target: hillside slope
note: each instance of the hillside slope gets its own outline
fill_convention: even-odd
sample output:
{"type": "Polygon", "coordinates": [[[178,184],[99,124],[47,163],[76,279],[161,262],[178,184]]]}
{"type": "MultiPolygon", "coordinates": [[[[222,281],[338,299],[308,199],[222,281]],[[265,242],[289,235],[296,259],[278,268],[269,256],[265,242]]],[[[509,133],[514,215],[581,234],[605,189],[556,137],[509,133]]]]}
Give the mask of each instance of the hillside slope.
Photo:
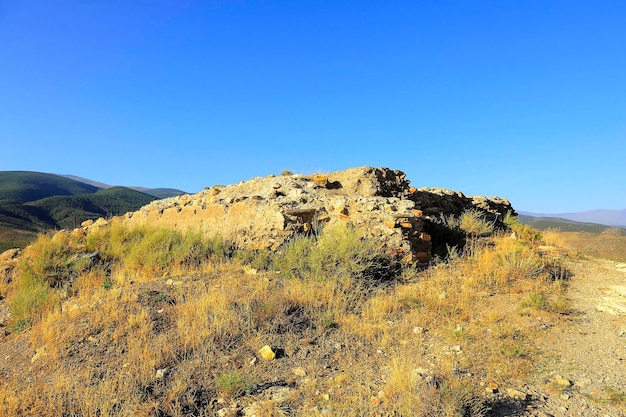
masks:
{"type": "Polygon", "coordinates": [[[109,217],[134,211],[156,199],[150,195],[123,187],[113,187],[90,194],[71,196],[58,196],[50,197],[26,204],[38,208],[49,214],[57,228],[74,228],[80,225],[84,220],[102,217],[109,217]]]}
{"type": "Polygon", "coordinates": [[[91,185],[72,180],[58,175],[25,171],[4,171],[0,173],[0,200],[5,200],[22,203],[33,201],[52,196],[61,195],[76,195],[96,192],[98,188],[91,185]]]}
{"type": "Polygon", "coordinates": [[[279,251],[231,251],[222,240],[156,226],[129,227],[118,221],[41,238],[22,253],[10,252],[0,257],[0,359],[0,414],[16,416],[43,415],[172,417],[207,416],[410,416],[535,417],[581,415],[599,417],[624,415],[626,403],[626,376],[622,371],[624,321],[618,292],[604,293],[624,282],[623,266],[610,265],[610,272],[536,239],[536,232],[510,221],[517,238],[507,232],[474,239],[470,245],[427,269],[395,265],[377,242],[346,222],[327,226],[315,235],[297,236],[279,251]]]}
{"type": "Polygon", "coordinates": [[[136,210],[156,199],[156,197],[123,187],[115,187],[103,190],[91,185],[57,175],[23,171],[0,172],[0,251],[15,247],[23,247],[33,240],[37,233],[52,229],[71,228],[75,227],[85,220],[113,216],[136,210]]]}

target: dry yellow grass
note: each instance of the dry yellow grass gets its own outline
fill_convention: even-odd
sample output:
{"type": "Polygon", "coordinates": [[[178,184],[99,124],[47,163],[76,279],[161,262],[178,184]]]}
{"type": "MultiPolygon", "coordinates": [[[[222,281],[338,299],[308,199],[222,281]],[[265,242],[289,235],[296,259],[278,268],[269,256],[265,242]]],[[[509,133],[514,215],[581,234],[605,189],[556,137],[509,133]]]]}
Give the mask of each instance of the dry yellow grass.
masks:
{"type": "MultiPolygon", "coordinates": [[[[68,274],[62,277],[63,286],[44,286],[49,298],[22,315],[30,320],[30,327],[13,333],[1,342],[2,354],[11,358],[0,368],[0,415],[149,416],[207,416],[232,403],[256,407],[257,415],[269,416],[330,414],[348,416],[428,416],[483,415],[485,410],[481,394],[482,381],[513,385],[532,369],[537,330],[533,319],[557,320],[558,310],[524,302],[534,294],[543,294],[545,303],[555,303],[562,288],[549,275],[550,262],[535,251],[535,243],[500,235],[475,241],[466,253],[422,271],[406,267],[378,280],[366,269],[352,263],[357,258],[369,263],[385,258],[352,229],[330,230],[319,239],[299,243],[319,252],[301,269],[293,268],[298,259],[286,252],[276,255],[267,269],[252,270],[247,263],[252,257],[226,258],[214,243],[164,230],[126,230],[116,227],[85,238],[40,238],[22,267],[40,282],[47,282],[46,266],[36,266],[37,257],[56,248],[55,239],[62,241],[69,252],[63,255],[68,274]],[[187,248],[178,252],[168,246],[166,256],[154,248],[149,262],[126,256],[148,244],[141,240],[174,242],[187,248]],[[267,397],[268,386],[291,387],[289,397],[280,401],[267,397]],[[278,352],[275,361],[265,361],[256,353],[266,344],[278,352]],[[99,250],[99,259],[75,266],[75,256],[99,250]],[[186,257],[190,247],[202,255],[186,257]]],[[[13,304],[25,278],[18,278],[7,291],[13,304]]]]}
{"type": "Polygon", "coordinates": [[[609,229],[606,233],[596,234],[581,232],[560,232],[558,235],[561,242],[564,247],[570,248],[584,255],[621,262],[626,262],[626,236],[624,232],[617,230],[616,232],[609,229]]]}

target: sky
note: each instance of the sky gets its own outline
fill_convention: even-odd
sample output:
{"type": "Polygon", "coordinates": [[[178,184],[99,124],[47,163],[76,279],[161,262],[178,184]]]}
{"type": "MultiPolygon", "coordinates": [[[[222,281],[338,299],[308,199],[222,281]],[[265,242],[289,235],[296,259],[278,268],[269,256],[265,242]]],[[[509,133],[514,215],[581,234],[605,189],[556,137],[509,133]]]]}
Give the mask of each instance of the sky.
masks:
{"type": "Polygon", "coordinates": [[[114,185],[178,188],[193,193],[215,184],[229,184],[286,170],[307,174],[367,165],[401,169],[416,187],[444,187],[472,195],[507,197],[517,210],[546,214],[626,207],[626,2],[606,0],[411,0],[314,0],[0,0],[0,171],[15,170],[70,174],[114,185]]]}

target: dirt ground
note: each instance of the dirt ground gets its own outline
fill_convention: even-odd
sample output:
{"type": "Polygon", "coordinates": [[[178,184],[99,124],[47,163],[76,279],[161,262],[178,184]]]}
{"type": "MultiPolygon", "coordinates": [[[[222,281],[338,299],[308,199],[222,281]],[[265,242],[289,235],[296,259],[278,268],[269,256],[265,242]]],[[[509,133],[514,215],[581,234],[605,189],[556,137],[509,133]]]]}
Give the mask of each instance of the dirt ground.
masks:
{"type": "Polygon", "coordinates": [[[546,324],[545,338],[540,342],[542,353],[536,372],[526,386],[520,387],[523,392],[529,394],[529,400],[522,403],[503,405],[493,411],[495,416],[531,416],[536,417],[561,416],[617,417],[626,416],[626,263],[595,259],[588,259],[584,261],[575,260],[569,265],[573,273],[568,288],[567,295],[571,308],[571,314],[558,323],[546,324]]]}

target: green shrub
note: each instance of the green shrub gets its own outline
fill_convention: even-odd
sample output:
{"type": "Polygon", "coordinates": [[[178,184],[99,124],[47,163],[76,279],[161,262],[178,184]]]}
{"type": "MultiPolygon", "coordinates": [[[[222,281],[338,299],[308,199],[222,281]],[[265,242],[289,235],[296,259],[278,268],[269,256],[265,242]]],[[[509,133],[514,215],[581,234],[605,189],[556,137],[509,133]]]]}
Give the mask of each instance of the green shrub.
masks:
{"type": "Polygon", "coordinates": [[[525,241],[535,242],[541,240],[542,236],[540,232],[533,228],[528,225],[520,223],[518,217],[511,214],[509,211],[502,222],[516,235],[518,239],[525,241]]]}
{"type": "Polygon", "coordinates": [[[78,258],[76,255],[77,250],[73,248],[68,234],[59,233],[52,237],[48,235],[40,235],[36,241],[29,247],[28,251],[27,262],[22,264],[21,269],[27,271],[27,273],[37,277],[42,282],[51,287],[60,287],[66,284],[70,284],[76,275],[77,271],[85,267],[85,264],[77,262],[78,258]]]}
{"type": "Polygon", "coordinates": [[[475,209],[471,209],[463,212],[460,217],[458,223],[458,227],[470,236],[476,237],[487,236],[492,234],[494,230],[494,223],[487,220],[484,213],[475,209]]]}
{"type": "Polygon", "coordinates": [[[70,294],[73,283],[80,273],[91,267],[92,257],[81,256],[82,249],[79,243],[68,234],[61,232],[52,236],[43,234],[28,248],[18,266],[19,275],[15,292],[11,298],[11,307],[13,316],[18,323],[32,322],[46,308],[60,303],[61,293],[70,294]]]}
{"type": "Polygon", "coordinates": [[[156,273],[164,273],[171,272],[173,268],[182,266],[191,267],[199,266],[213,256],[225,256],[227,246],[224,240],[219,235],[207,239],[200,230],[189,230],[184,233],[176,230],[161,227],[137,226],[130,228],[122,224],[113,224],[108,228],[102,229],[91,234],[87,238],[87,248],[91,251],[98,250],[105,259],[122,264],[126,268],[137,271],[141,269],[156,273]]]}
{"type": "Polygon", "coordinates": [[[267,269],[271,266],[272,262],[272,252],[269,250],[258,250],[243,249],[235,251],[233,257],[244,265],[248,265],[253,268],[260,269],[267,269]]]}
{"type": "Polygon", "coordinates": [[[245,394],[249,394],[252,390],[254,384],[252,376],[245,374],[240,374],[236,369],[229,373],[222,373],[217,380],[217,389],[221,392],[232,398],[240,397],[245,394]]]}
{"type": "Polygon", "coordinates": [[[544,270],[544,262],[539,258],[537,254],[525,246],[516,242],[509,250],[499,252],[496,262],[496,266],[502,270],[504,274],[510,278],[530,278],[539,277],[544,270]]]}
{"type": "Polygon", "coordinates": [[[21,269],[19,285],[16,292],[11,299],[11,311],[16,324],[16,329],[21,330],[26,327],[26,323],[32,323],[34,317],[39,316],[43,310],[54,298],[54,292],[44,280],[27,270],[21,269]]]}
{"type": "Polygon", "coordinates": [[[443,258],[449,258],[451,253],[461,253],[466,255],[470,255],[476,251],[480,238],[492,235],[495,229],[495,223],[487,220],[484,212],[476,209],[470,209],[463,212],[460,216],[450,215],[446,216],[442,215],[437,219],[431,222],[427,223],[425,230],[433,237],[432,244],[433,255],[443,258]]]}
{"type": "Polygon", "coordinates": [[[327,279],[342,276],[347,276],[361,278],[384,279],[391,278],[397,275],[401,269],[399,263],[383,252],[376,242],[365,237],[362,231],[347,223],[336,223],[325,227],[319,236],[307,236],[299,235],[290,240],[276,256],[273,261],[273,266],[285,274],[299,278],[327,279]]]}
{"type": "Polygon", "coordinates": [[[535,292],[531,292],[522,303],[522,306],[525,307],[532,308],[540,310],[549,310],[550,305],[544,294],[535,292]]]}

